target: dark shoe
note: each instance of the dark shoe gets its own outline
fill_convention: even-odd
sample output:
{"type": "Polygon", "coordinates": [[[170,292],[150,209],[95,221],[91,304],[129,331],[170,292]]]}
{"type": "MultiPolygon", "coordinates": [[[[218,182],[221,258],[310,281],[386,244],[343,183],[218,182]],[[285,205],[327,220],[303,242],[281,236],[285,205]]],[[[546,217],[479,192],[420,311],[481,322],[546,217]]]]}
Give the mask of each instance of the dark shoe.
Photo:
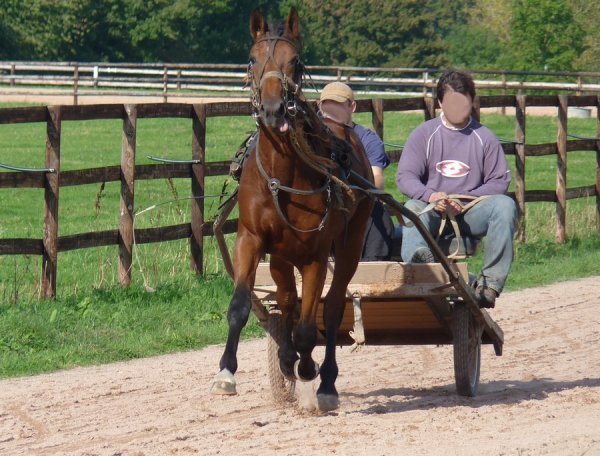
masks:
{"type": "Polygon", "coordinates": [[[478,286],[475,292],[478,302],[480,308],[494,308],[496,299],[498,297],[498,293],[493,289],[488,287],[478,286]]]}
{"type": "Polygon", "coordinates": [[[410,262],[413,263],[435,263],[435,258],[433,254],[429,248],[425,247],[419,247],[415,252],[410,262]]]}

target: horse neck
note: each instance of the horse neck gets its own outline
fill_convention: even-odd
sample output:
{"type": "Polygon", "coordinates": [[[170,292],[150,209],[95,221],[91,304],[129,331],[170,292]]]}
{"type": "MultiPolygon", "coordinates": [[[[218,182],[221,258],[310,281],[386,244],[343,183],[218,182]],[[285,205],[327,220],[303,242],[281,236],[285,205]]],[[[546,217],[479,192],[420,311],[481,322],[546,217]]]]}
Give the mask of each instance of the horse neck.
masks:
{"type": "Polygon", "coordinates": [[[259,138],[259,147],[260,161],[269,177],[279,179],[282,185],[293,186],[300,188],[313,188],[317,182],[320,186],[329,174],[327,168],[332,162],[323,156],[318,155],[311,145],[305,143],[306,140],[301,129],[304,125],[300,122],[292,127],[300,131],[290,133],[281,137],[266,129],[261,130],[261,138],[259,138]]]}
{"type": "Polygon", "coordinates": [[[279,136],[278,134],[266,128],[261,127],[259,133],[259,157],[263,167],[271,177],[275,177],[283,181],[293,178],[296,173],[305,171],[306,165],[298,156],[292,144],[290,135],[279,136]]]}

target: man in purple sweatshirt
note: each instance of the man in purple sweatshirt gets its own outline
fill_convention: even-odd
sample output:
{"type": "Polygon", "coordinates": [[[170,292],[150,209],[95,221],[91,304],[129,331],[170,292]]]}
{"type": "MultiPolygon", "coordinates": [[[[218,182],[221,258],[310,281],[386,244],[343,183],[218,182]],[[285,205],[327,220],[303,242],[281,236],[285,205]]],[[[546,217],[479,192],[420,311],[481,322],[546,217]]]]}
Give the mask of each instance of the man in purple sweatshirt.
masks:
{"type": "MultiPolygon", "coordinates": [[[[443,213],[451,213],[459,224],[461,234],[476,238],[486,237],[483,266],[476,280],[476,294],[482,307],[493,308],[497,297],[502,291],[513,260],[513,239],[517,218],[516,204],[506,193],[511,179],[505,156],[499,141],[490,130],[471,117],[472,104],[475,96],[475,85],[470,75],[454,70],[443,73],[437,84],[437,96],[442,112],[440,116],[423,123],[412,132],[408,139],[399,162],[396,180],[398,187],[410,199],[405,206],[419,214],[422,221],[433,235],[437,236],[443,213]],[[450,199],[449,195],[486,196],[480,202],[465,212],[456,199],[450,199]],[[434,204],[433,210],[422,212],[429,204],[434,204]]],[[[434,257],[425,240],[414,226],[403,227],[402,257],[405,262],[434,262],[434,257]]]]}

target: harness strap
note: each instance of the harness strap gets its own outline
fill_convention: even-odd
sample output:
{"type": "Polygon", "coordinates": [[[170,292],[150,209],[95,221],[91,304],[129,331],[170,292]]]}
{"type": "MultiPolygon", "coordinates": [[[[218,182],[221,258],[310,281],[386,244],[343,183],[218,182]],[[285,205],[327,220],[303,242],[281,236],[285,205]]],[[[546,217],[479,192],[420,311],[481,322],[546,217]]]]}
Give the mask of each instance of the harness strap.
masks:
{"type": "Polygon", "coordinates": [[[329,212],[331,197],[330,180],[328,176],[326,182],[320,188],[313,190],[306,190],[296,189],[282,185],[278,179],[269,176],[263,166],[259,154],[260,149],[259,147],[260,133],[257,138],[255,153],[256,162],[260,173],[266,181],[272,196],[274,205],[277,212],[280,217],[288,226],[296,231],[303,233],[308,233],[316,231],[322,231],[329,216],[329,212]],[[283,213],[280,206],[278,197],[279,189],[294,194],[307,196],[314,195],[327,191],[327,203],[325,213],[318,226],[314,228],[306,230],[301,229],[291,224],[289,220],[283,213]]]}

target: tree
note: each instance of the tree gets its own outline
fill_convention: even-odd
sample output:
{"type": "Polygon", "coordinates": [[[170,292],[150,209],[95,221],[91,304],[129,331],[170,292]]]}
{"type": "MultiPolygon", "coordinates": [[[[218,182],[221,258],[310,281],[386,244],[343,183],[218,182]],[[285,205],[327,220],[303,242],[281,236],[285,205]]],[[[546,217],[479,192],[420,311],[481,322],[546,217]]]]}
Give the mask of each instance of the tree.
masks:
{"type": "Polygon", "coordinates": [[[248,22],[252,10],[258,7],[266,14],[277,12],[278,1],[270,0],[255,1],[247,0],[133,0],[128,3],[128,16],[134,18],[131,33],[132,41],[141,54],[144,61],[183,62],[241,63],[246,61],[251,43],[248,27],[248,22]]]}
{"type": "Polygon", "coordinates": [[[584,32],[574,19],[572,9],[566,0],[513,0],[512,9],[510,54],[509,59],[500,60],[507,68],[523,70],[569,71],[574,69],[575,61],[582,52],[584,48],[583,42],[584,32]]]}
{"type": "Polygon", "coordinates": [[[473,4],[464,9],[467,17],[464,24],[457,23],[451,29],[447,37],[449,59],[452,65],[472,69],[496,69],[500,67],[499,60],[509,51],[508,47],[510,42],[511,0],[476,0],[473,4]]]}
{"type": "Polygon", "coordinates": [[[306,56],[310,64],[327,64],[373,66],[440,66],[449,63],[445,38],[453,23],[463,21],[462,11],[470,2],[466,0],[452,2],[452,9],[444,0],[431,0],[427,2],[420,2],[416,0],[332,0],[325,2],[318,0],[306,0],[298,4],[301,19],[306,35],[306,56]]]}
{"type": "Polygon", "coordinates": [[[570,2],[575,20],[584,32],[583,44],[584,48],[583,52],[576,58],[574,65],[577,70],[584,71],[600,71],[600,29],[597,24],[600,24],[600,10],[595,3],[588,0],[571,0],[570,2]]]}

